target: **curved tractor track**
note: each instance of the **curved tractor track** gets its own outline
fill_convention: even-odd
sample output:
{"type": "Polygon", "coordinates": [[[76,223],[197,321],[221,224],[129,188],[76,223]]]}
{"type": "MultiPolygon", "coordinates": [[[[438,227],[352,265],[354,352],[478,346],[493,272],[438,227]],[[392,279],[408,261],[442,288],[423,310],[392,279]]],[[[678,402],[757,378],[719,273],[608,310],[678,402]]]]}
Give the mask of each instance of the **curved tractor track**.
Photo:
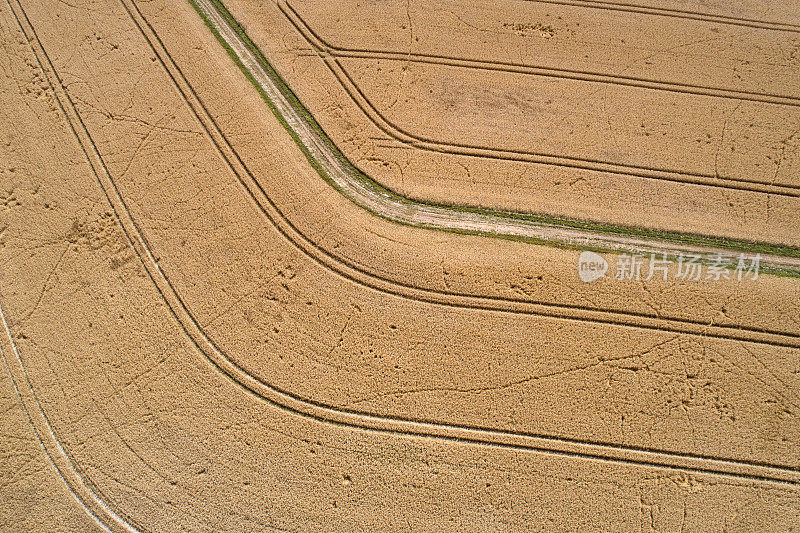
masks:
{"type": "Polygon", "coordinates": [[[236,152],[164,46],[155,32],[133,3],[129,8],[128,0],[122,2],[137,23],[178,90],[220,153],[258,208],[281,234],[302,252],[329,270],[349,281],[388,294],[416,301],[459,308],[467,308],[599,323],[642,329],[749,342],[780,347],[800,348],[800,336],[795,332],[749,327],[736,324],[716,324],[706,321],[681,318],[657,317],[643,313],[522,299],[484,296],[473,294],[423,288],[400,282],[364,269],[317,245],[307,236],[274,204],[236,152]]]}
{"type": "MultiPolygon", "coordinates": [[[[8,0],[63,112],[124,232],[152,281],[182,330],[214,367],[255,396],[289,413],[317,421],[356,429],[401,435],[440,439],[467,444],[493,446],[644,467],[712,474],[742,480],[797,485],[800,481],[800,470],[780,465],[687,453],[666,452],[661,450],[477,427],[457,425],[421,419],[381,416],[366,412],[335,407],[286,391],[250,374],[238,365],[206,335],[165,273],[161,269],[137,223],[132,216],[85,125],[17,0],[8,0]]],[[[152,28],[132,0],[121,0],[131,18],[149,44],[228,165],[258,203],[254,180],[200,101],[152,28]]],[[[488,298],[457,304],[439,295],[418,289],[380,286],[385,280],[370,279],[368,275],[353,273],[305,240],[274,208],[259,202],[261,208],[278,230],[317,261],[346,278],[404,297],[446,305],[473,306],[486,309],[488,298]]],[[[538,315],[557,316],[560,308],[546,312],[547,306],[518,303],[514,306],[506,302],[507,308],[494,309],[509,312],[525,312],[538,315]]],[[[797,335],[772,335],[752,330],[752,334],[761,333],[765,338],[749,341],[798,347],[800,340],[797,335]]],[[[114,529],[136,529],[113,512],[101,508],[114,529]]],[[[16,384],[32,385],[24,379],[24,366],[21,358],[10,370],[16,384]]],[[[735,338],[736,327],[717,331],[722,338],[735,338]]],[[[48,434],[48,427],[38,427],[40,436],[48,434]]],[[[33,401],[34,410],[41,410],[41,405],[33,401]]],[[[709,335],[707,329],[696,334],[709,335]]]]}
{"type": "MultiPolygon", "coordinates": [[[[357,169],[344,157],[258,51],[248,42],[231,16],[217,0],[191,0],[195,6],[247,75],[255,84],[318,171],[341,192],[356,204],[383,218],[403,224],[455,232],[510,237],[573,247],[642,254],[664,254],[668,257],[677,257],[682,254],[729,255],[732,250],[742,250],[741,246],[732,246],[719,242],[698,244],[680,242],[648,235],[625,234],[624,228],[611,232],[578,227],[530,218],[514,213],[448,207],[409,200],[380,186],[357,169]]],[[[761,263],[765,268],[800,275],[800,258],[793,255],[778,253],[762,253],[761,263]]],[[[341,80],[342,74],[335,59],[326,54],[322,42],[310,42],[321,53],[327,64],[341,80]]],[[[313,38],[297,19],[295,13],[287,13],[288,3],[279,2],[279,6],[296,28],[308,38],[313,38]]],[[[761,184],[726,183],[715,178],[701,184],[731,188],[757,187],[761,184]]],[[[442,151],[428,141],[406,136],[402,141],[421,148],[442,151]]],[[[800,195],[800,191],[770,189],[771,194],[800,195]]],[[[494,152],[485,154],[479,150],[468,154],[478,157],[495,157],[494,152]]],[[[651,177],[658,179],[669,179],[658,172],[651,177]]],[[[358,92],[350,95],[359,101],[358,92]]],[[[621,172],[617,169],[594,169],[621,172]]]]}
{"type": "Polygon", "coordinates": [[[482,158],[522,162],[601,172],[617,175],[766,194],[800,199],[800,186],[775,184],[770,181],[748,180],[709,173],[690,172],[667,168],[646,167],[594,159],[588,159],[560,154],[524,151],[480,145],[458,144],[424,137],[405,130],[387,118],[368,98],[341,63],[340,58],[381,59],[482,70],[612,84],[688,94],[768,103],[776,105],[800,106],[800,98],[730,90],[598,73],[562,70],[515,63],[470,59],[448,56],[402,52],[390,50],[371,50],[336,46],[323,39],[287,0],[276,0],[283,14],[326,64],[353,102],[373,124],[391,138],[405,145],[429,151],[482,158]]]}
{"type": "Polygon", "coordinates": [[[800,33],[800,25],[795,24],[714,14],[683,9],[664,8],[632,3],[619,2],[604,0],[528,0],[526,1],[546,4],[585,7],[601,10],[627,12],[654,15],[665,17],[711,22],[736,26],[762,29],[777,30],[800,33]]]}

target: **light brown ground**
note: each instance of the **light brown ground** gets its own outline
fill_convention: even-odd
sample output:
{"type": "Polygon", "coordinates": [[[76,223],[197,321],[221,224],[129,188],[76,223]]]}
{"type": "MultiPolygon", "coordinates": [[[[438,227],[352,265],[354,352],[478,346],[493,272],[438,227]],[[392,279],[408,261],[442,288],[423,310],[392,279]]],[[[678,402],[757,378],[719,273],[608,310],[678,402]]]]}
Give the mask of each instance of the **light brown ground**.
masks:
{"type": "MultiPolygon", "coordinates": [[[[375,413],[658,450],[798,468],[798,348],[798,281],[767,276],[751,283],[580,283],[575,273],[577,252],[400,227],[375,218],[344,200],[315,173],[188,4],[142,3],[139,7],[242,160],[288,220],[315,245],[310,255],[330,258],[328,265],[353,264],[361,274],[354,280],[332,272],[281,235],[249,198],[174,85],[121,2],[105,0],[77,9],[58,2],[22,3],[131,212],[163,270],[203,331],[234,361],[269,383],[320,403],[375,413]],[[458,295],[479,295],[512,312],[538,301],[568,319],[470,308],[470,299],[458,295]],[[450,305],[427,304],[407,297],[433,290],[450,305]],[[749,342],[718,338],[734,333],[724,325],[738,325],[749,342]],[[362,282],[383,277],[378,291],[362,282]]],[[[1,304],[33,389],[71,461],[112,508],[145,529],[431,530],[676,529],[785,530],[800,523],[797,489],[784,484],[366,431],[299,417],[244,391],[213,367],[183,331],[143,268],[47,86],[5,3],[1,10],[4,47],[2,167],[3,179],[1,304]]],[[[9,379],[2,378],[2,528],[66,531],[89,524],[40,448],[9,379]]],[[[13,358],[9,339],[2,340],[3,356],[13,358]]]]}

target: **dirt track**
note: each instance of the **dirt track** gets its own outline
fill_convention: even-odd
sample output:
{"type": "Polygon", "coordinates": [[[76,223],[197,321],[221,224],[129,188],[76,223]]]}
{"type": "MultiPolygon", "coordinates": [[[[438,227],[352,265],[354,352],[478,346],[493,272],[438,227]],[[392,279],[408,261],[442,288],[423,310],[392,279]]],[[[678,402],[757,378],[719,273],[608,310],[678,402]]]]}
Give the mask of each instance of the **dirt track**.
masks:
{"type": "MultiPolygon", "coordinates": [[[[344,194],[359,205],[390,220],[407,224],[462,232],[519,237],[580,247],[644,254],[665,254],[671,258],[683,254],[730,254],[732,250],[718,247],[682,245],[653,238],[635,238],[567,228],[524,220],[499,214],[482,214],[406,201],[370,185],[356,175],[353,169],[342,162],[341,157],[285,96],[252,52],[211,0],[197,0],[198,6],[262,89],[314,160],[318,162],[326,174],[344,194]]],[[[766,254],[762,256],[764,266],[791,272],[800,272],[800,258],[766,254]]],[[[425,146],[424,139],[411,139],[412,146],[425,146]]]]}

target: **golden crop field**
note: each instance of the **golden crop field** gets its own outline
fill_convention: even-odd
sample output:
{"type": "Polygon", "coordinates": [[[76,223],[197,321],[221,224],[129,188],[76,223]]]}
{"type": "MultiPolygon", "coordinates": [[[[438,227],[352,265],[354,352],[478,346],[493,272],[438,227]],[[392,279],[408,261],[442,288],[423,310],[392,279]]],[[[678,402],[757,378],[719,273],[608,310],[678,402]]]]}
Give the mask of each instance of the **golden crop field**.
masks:
{"type": "Polygon", "coordinates": [[[0,201],[0,531],[789,531],[800,527],[800,8],[795,1],[759,2],[528,0],[418,2],[389,0],[93,0],[85,2],[9,0],[0,4],[0,201]]]}

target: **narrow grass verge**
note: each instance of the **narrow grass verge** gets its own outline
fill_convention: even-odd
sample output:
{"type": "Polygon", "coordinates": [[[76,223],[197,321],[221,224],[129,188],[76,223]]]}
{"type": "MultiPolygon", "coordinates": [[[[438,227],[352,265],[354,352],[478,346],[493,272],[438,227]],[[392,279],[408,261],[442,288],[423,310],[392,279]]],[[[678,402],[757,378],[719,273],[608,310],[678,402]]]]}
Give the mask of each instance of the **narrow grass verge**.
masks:
{"type": "MultiPolygon", "coordinates": [[[[558,228],[584,230],[611,236],[652,239],[671,243],[725,249],[735,252],[800,258],[800,249],[771,243],[734,239],[697,234],[674,232],[635,226],[622,226],[577,219],[556,217],[540,214],[495,210],[453,203],[437,203],[416,201],[401,195],[381,185],[353,164],[339,149],[300,100],[273,67],[220,0],[209,0],[234,30],[293,108],[319,136],[352,177],[368,188],[385,196],[396,202],[416,206],[445,208],[450,210],[487,216],[518,219],[558,228]]],[[[334,181],[311,153],[293,129],[286,121],[280,111],[205,14],[195,0],[188,0],[236,64],[255,88],[305,156],[321,177],[342,194],[373,215],[397,223],[459,234],[487,235],[512,240],[570,249],[620,254],[627,252],[601,246],[578,246],[567,243],[536,238],[478,231],[465,231],[419,223],[400,222],[362,204],[334,181]]],[[[763,271],[778,275],[800,277],[800,271],[763,267],[763,271]]]]}

